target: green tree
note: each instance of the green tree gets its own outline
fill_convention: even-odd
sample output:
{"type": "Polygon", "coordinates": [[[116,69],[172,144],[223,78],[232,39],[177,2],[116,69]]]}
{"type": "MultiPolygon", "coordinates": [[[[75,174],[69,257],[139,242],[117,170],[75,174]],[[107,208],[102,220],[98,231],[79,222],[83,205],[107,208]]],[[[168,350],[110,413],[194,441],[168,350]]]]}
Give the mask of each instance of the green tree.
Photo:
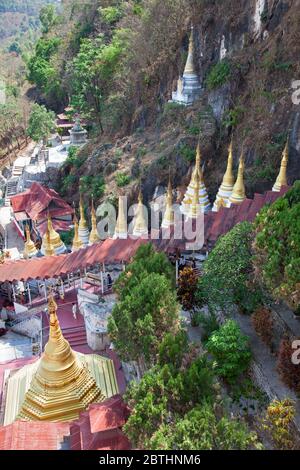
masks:
{"type": "Polygon", "coordinates": [[[109,320],[108,328],[109,334],[121,358],[125,360],[133,360],[144,361],[149,365],[154,363],[159,347],[160,342],[169,331],[174,335],[178,331],[179,325],[179,307],[176,297],[176,292],[171,289],[169,282],[163,275],[152,273],[144,277],[139,284],[132,288],[130,294],[116,304],[109,320]]]}
{"type": "Polygon", "coordinates": [[[120,300],[125,299],[127,295],[130,295],[133,288],[139,284],[143,278],[145,278],[148,274],[155,273],[164,276],[169,282],[171,286],[175,288],[175,270],[164,253],[160,252],[156,252],[152,244],[150,242],[139,247],[131,263],[126,268],[125,272],[120,275],[114,286],[114,288],[120,300]]]}
{"type": "Polygon", "coordinates": [[[237,323],[233,320],[228,320],[218,331],[213,332],[206,344],[207,349],[213,356],[217,364],[216,369],[216,373],[222,377],[230,383],[234,383],[239,376],[249,368],[252,356],[249,347],[249,340],[247,336],[243,335],[237,323]]]}
{"type": "Polygon", "coordinates": [[[300,307],[300,291],[299,287],[300,283],[300,181],[297,181],[289,192],[273,204],[264,208],[259,214],[255,223],[256,230],[254,263],[258,272],[267,287],[277,299],[284,299],[295,310],[300,307]]]}
{"type": "Polygon", "coordinates": [[[252,313],[263,300],[263,294],[258,284],[254,282],[251,246],[253,239],[253,232],[251,224],[246,222],[237,225],[227,234],[220,238],[204,264],[203,275],[199,280],[197,293],[198,303],[208,305],[213,312],[219,307],[225,311],[231,310],[234,304],[238,304],[243,312],[252,313]]]}
{"type": "Polygon", "coordinates": [[[260,448],[256,433],[250,432],[245,422],[235,419],[228,418],[224,413],[221,417],[217,417],[213,407],[209,404],[204,402],[187,413],[182,419],[178,419],[175,425],[164,424],[155,432],[150,441],[150,449],[157,450],[163,449],[168,450],[244,450],[256,448],[260,448]]]}
{"type": "Polygon", "coordinates": [[[34,104],[30,115],[29,121],[29,125],[27,131],[28,136],[32,138],[36,143],[43,139],[45,141],[51,132],[55,127],[55,116],[54,112],[47,110],[45,106],[41,106],[37,104],[34,104]]]}
{"type": "Polygon", "coordinates": [[[46,35],[55,23],[56,17],[56,13],[55,6],[50,4],[51,5],[46,5],[41,9],[39,17],[40,21],[42,25],[42,32],[46,35]]]}

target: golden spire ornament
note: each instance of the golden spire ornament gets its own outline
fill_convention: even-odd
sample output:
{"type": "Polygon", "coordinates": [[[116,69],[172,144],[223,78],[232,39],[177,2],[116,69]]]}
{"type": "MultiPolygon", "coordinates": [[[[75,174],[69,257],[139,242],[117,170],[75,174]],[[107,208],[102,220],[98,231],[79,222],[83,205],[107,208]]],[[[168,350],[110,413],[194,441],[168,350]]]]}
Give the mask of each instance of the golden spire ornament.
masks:
{"type": "Polygon", "coordinates": [[[17,419],[32,421],[50,421],[54,422],[63,421],[70,421],[75,419],[79,416],[80,412],[85,410],[91,403],[103,401],[104,396],[98,387],[88,368],[83,365],[78,356],[71,348],[69,343],[64,337],[62,333],[57,315],[57,306],[52,294],[48,302],[49,324],[49,339],[46,345],[42,356],[20,409],[17,419]]]}
{"type": "Polygon", "coordinates": [[[184,75],[195,75],[194,58],[194,29],[192,25],[191,28],[191,32],[189,40],[189,45],[188,56],[184,72],[184,75]]]}
{"type": "Polygon", "coordinates": [[[143,199],[141,189],[139,192],[138,200],[138,204],[134,220],[133,232],[133,236],[139,237],[143,237],[147,235],[148,235],[148,224],[146,220],[145,213],[145,209],[143,203],[143,199]]]}
{"type": "Polygon", "coordinates": [[[222,183],[220,187],[213,207],[213,211],[216,212],[222,207],[230,207],[230,203],[229,200],[232,194],[234,184],[233,165],[233,139],[232,139],[229,147],[228,154],[228,159],[226,172],[225,172],[222,183]]]}
{"type": "Polygon", "coordinates": [[[280,192],[282,188],[288,185],[287,180],[287,168],[289,157],[289,139],[288,139],[285,146],[282,157],[280,171],[277,178],[272,190],[274,192],[280,192]]]}
{"type": "Polygon", "coordinates": [[[232,194],[229,200],[231,204],[237,205],[242,203],[246,198],[245,188],[244,181],[244,171],[245,167],[244,154],[243,151],[240,159],[237,179],[233,188],[232,194]]]}
{"type": "Polygon", "coordinates": [[[113,238],[116,239],[128,239],[127,214],[125,204],[125,196],[120,195],[119,197],[118,208],[118,216],[116,224],[114,236],[113,238]]]}
{"type": "Polygon", "coordinates": [[[189,210],[188,217],[194,219],[196,219],[201,211],[201,207],[199,202],[199,198],[200,184],[200,176],[198,172],[197,172],[195,176],[195,191],[193,196],[192,203],[189,210]]]}
{"type": "Polygon", "coordinates": [[[100,241],[100,238],[98,234],[97,225],[97,221],[96,214],[94,206],[94,201],[92,197],[91,216],[91,221],[92,229],[89,238],[89,244],[92,245],[100,241]]]}
{"type": "Polygon", "coordinates": [[[163,218],[161,227],[166,229],[173,225],[174,223],[174,219],[173,198],[173,194],[171,182],[171,178],[169,177],[168,187],[166,197],[166,207],[163,218]]]}
{"type": "Polygon", "coordinates": [[[77,251],[83,247],[83,243],[81,239],[79,237],[79,233],[78,220],[76,214],[74,216],[74,235],[72,247],[72,252],[77,251]]]}
{"type": "Polygon", "coordinates": [[[42,243],[41,252],[44,256],[51,256],[55,255],[55,251],[53,246],[52,246],[49,228],[48,225],[44,236],[43,237],[42,243]]]}
{"type": "Polygon", "coordinates": [[[54,250],[54,254],[58,255],[66,252],[66,248],[60,237],[60,235],[54,230],[50,214],[48,214],[47,229],[43,239],[41,252],[45,255],[46,255],[46,250],[49,254],[53,250],[54,250]]]}
{"type": "Polygon", "coordinates": [[[26,240],[24,250],[24,254],[26,258],[30,258],[36,256],[38,251],[34,243],[31,239],[30,234],[30,230],[28,224],[26,224],[25,230],[26,236],[26,240]]]}

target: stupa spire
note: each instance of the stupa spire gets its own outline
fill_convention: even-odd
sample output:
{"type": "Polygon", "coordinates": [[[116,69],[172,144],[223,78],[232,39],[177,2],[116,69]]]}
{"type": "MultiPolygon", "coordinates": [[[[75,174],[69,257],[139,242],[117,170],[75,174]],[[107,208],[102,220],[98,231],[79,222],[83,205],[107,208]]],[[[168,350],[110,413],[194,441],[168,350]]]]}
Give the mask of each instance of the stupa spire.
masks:
{"type": "Polygon", "coordinates": [[[24,249],[24,253],[25,257],[30,258],[36,256],[37,252],[37,251],[36,247],[34,243],[31,239],[30,234],[30,230],[28,224],[26,224],[25,231],[26,236],[26,240],[24,249]]]}
{"type": "Polygon", "coordinates": [[[118,206],[118,216],[115,229],[114,238],[115,239],[119,238],[120,239],[127,239],[128,235],[127,219],[127,215],[126,210],[124,203],[124,196],[120,195],[119,197],[118,206]]]}
{"type": "Polygon", "coordinates": [[[137,237],[141,237],[147,235],[148,235],[148,224],[145,217],[145,212],[143,202],[143,198],[141,189],[140,189],[138,197],[138,203],[137,210],[135,215],[133,231],[133,235],[137,237]]]}
{"type": "Polygon", "coordinates": [[[229,200],[232,194],[234,184],[233,165],[233,139],[232,137],[228,151],[228,159],[226,172],[225,172],[222,183],[220,187],[214,204],[213,211],[217,212],[221,207],[229,207],[230,205],[229,200]]]}
{"type": "Polygon", "coordinates": [[[32,380],[17,418],[30,421],[68,421],[77,418],[80,412],[86,409],[90,403],[102,401],[104,397],[100,389],[98,388],[94,379],[87,368],[83,366],[76,353],[71,348],[69,343],[64,337],[62,333],[57,315],[57,305],[52,295],[51,295],[48,302],[49,322],[49,339],[45,347],[44,352],[41,358],[36,372],[32,380]]]}
{"type": "Polygon", "coordinates": [[[200,184],[201,183],[200,178],[200,174],[197,172],[195,176],[195,191],[193,196],[192,203],[189,210],[188,217],[193,219],[197,218],[199,214],[201,211],[201,207],[199,202],[199,198],[200,184]]]}
{"type": "Polygon", "coordinates": [[[97,226],[96,211],[95,213],[94,201],[92,197],[91,214],[91,221],[92,229],[89,238],[89,244],[91,245],[100,241],[100,238],[98,234],[97,226]]]}
{"type": "Polygon", "coordinates": [[[166,207],[163,218],[162,224],[162,228],[168,228],[172,225],[174,224],[174,220],[173,199],[173,194],[171,181],[171,177],[169,175],[169,179],[166,197],[166,207]]]}
{"type": "Polygon", "coordinates": [[[198,198],[198,203],[203,213],[209,211],[210,207],[210,203],[204,181],[203,172],[201,166],[201,155],[200,142],[197,146],[195,167],[194,167],[190,183],[188,187],[183,201],[181,205],[181,212],[186,215],[190,215],[191,211],[190,207],[194,200],[195,192],[198,198]],[[196,186],[198,186],[198,192],[196,187],[196,186]]]}
{"type": "Polygon", "coordinates": [[[246,198],[245,186],[244,181],[244,173],[245,165],[244,152],[242,151],[239,164],[237,180],[236,181],[233,188],[232,194],[229,200],[231,204],[241,204],[246,198]]]}
{"type": "Polygon", "coordinates": [[[79,232],[78,221],[76,214],[74,216],[74,235],[72,247],[72,252],[77,251],[83,247],[83,243],[79,236],[79,232]]]}
{"type": "Polygon", "coordinates": [[[279,173],[276,181],[273,187],[272,191],[275,192],[280,192],[280,191],[283,187],[288,185],[287,180],[287,168],[289,157],[289,139],[288,139],[285,146],[282,156],[281,165],[279,173]]]}
{"type": "Polygon", "coordinates": [[[89,243],[89,231],[87,221],[86,222],[84,207],[82,194],[80,191],[80,198],[79,207],[80,211],[79,230],[79,237],[81,240],[84,246],[87,246],[89,243]]]}
{"type": "Polygon", "coordinates": [[[195,75],[194,58],[194,28],[192,24],[191,29],[191,31],[189,41],[189,45],[188,56],[187,61],[185,66],[184,75],[195,75]]]}

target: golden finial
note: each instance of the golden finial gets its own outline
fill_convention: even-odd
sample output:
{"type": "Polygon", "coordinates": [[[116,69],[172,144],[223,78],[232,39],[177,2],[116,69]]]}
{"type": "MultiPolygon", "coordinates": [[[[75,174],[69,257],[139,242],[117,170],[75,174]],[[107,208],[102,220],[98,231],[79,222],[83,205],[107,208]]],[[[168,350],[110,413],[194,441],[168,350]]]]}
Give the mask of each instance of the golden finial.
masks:
{"type": "Polygon", "coordinates": [[[193,196],[192,203],[190,207],[189,217],[194,219],[198,217],[200,208],[199,198],[200,184],[200,176],[198,172],[197,172],[195,176],[195,190],[193,196]]]}
{"type": "Polygon", "coordinates": [[[289,139],[288,137],[282,156],[280,171],[277,178],[272,190],[274,191],[272,192],[280,192],[280,191],[283,187],[288,185],[287,180],[287,168],[289,157],[289,139]]]}
{"type": "Polygon", "coordinates": [[[92,196],[91,215],[92,229],[90,234],[89,241],[89,242],[91,245],[100,241],[100,240],[97,229],[97,223],[96,214],[94,206],[94,201],[92,196]]]}
{"type": "Polygon", "coordinates": [[[194,29],[192,25],[191,27],[191,32],[189,42],[189,47],[188,56],[184,72],[184,75],[191,75],[195,74],[194,61],[194,29]]]}
{"type": "Polygon", "coordinates": [[[124,196],[120,195],[119,194],[118,209],[118,216],[115,229],[114,238],[127,239],[128,233],[127,221],[127,217],[126,210],[124,204],[124,196]]]}
{"type": "Polygon", "coordinates": [[[79,204],[80,211],[80,215],[79,228],[82,229],[87,229],[87,222],[85,216],[83,200],[82,193],[80,193],[80,206],[79,204]]]}
{"type": "Polygon", "coordinates": [[[167,191],[166,200],[166,208],[163,219],[162,224],[162,228],[168,228],[172,225],[174,224],[174,220],[173,199],[173,194],[171,180],[171,176],[169,172],[169,178],[167,191]]]}
{"type": "Polygon", "coordinates": [[[37,254],[37,250],[35,245],[30,236],[30,230],[28,224],[26,224],[25,229],[26,236],[26,240],[24,250],[24,255],[29,258],[34,256],[37,254]]]}
{"type": "Polygon", "coordinates": [[[224,190],[228,190],[229,187],[232,191],[232,188],[234,184],[233,165],[233,139],[231,139],[230,145],[228,151],[228,157],[227,168],[223,178],[223,182],[222,185],[224,190]]]}
{"type": "Polygon", "coordinates": [[[74,236],[73,240],[72,249],[73,252],[78,250],[82,248],[83,247],[83,243],[79,236],[79,231],[78,220],[76,214],[77,213],[75,213],[73,221],[74,223],[74,236]]]}
{"type": "Polygon", "coordinates": [[[143,202],[143,198],[141,188],[140,189],[138,197],[138,205],[135,217],[133,232],[134,237],[135,236],[142,236],[148,234],[148,225],[145,219],[144,207],[143,202]]]}
{"type": "Polygon", "coordinates": [[[244,171],[245,165],[244,152],[242,151],[239,164],[237,180],[233,188],[232,194],[230,198],[231,205],[232,204],[241,204],[246,198],[245,188],[244,181],[244,171]]]}

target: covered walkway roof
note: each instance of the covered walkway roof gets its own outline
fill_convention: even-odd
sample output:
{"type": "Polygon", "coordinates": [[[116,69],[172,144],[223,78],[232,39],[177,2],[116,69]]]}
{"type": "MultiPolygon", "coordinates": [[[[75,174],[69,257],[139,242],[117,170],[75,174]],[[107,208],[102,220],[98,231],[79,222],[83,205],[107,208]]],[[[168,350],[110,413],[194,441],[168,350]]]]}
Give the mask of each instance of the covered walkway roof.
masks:
{"type": "Polygon", "coordinates": [[[125,240],[117,239],[118,240],[108,239],[103,242],[84,248],[72,253],[63,255],[38,258],[33,258],[29,260],[8,261],[0,266],[0,282],[26,281],[36,279],[46,279],[58,277],[69,273],[76,272],[80,269],[87,268],[99,263],[111,263],[126,262],[130,260],[140,245],[147,242],[147,240],[139,239],[129,239],[125,240]]]}

